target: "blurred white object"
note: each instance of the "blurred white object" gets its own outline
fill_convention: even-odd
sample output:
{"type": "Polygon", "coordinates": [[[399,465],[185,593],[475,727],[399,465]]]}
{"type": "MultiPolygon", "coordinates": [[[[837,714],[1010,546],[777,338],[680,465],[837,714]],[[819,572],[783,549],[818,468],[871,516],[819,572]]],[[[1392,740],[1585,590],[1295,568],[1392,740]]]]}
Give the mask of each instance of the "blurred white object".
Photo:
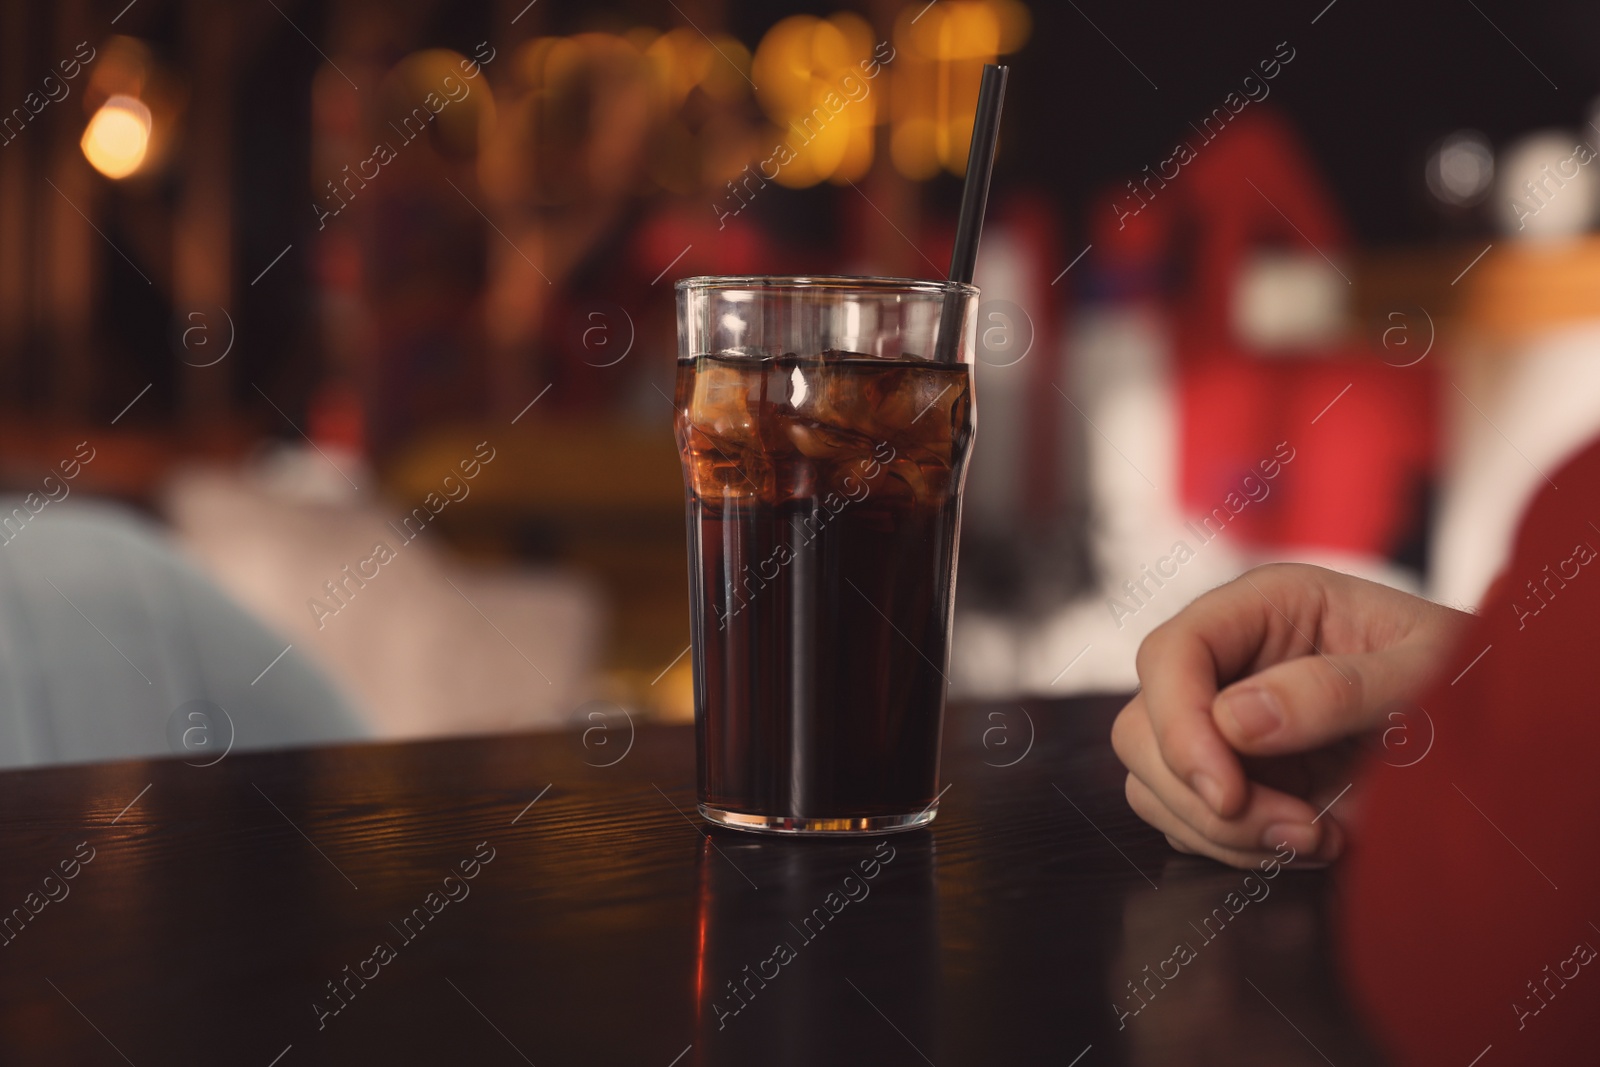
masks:
{"type": "Polygon", "coordinates": [[[1588,322],[1549,330],[1506,351],[1492,353],[1462,365],[1472,373],[1460,375],[1447,393],[1450,447],[1445,458],[1431,557],[1430,595],[1444,602],[1466,607],[1477,606],[1509,554],[1512,538],[1529,501],[1568,457],[1589,441],[1600,426],[1600,323],[1588,322]]]}
{"type": "Polygon", "coordinates": [[[376,476],[358,455],[344,451],[331,443],[311,449],[298,446],[275,446],[265,450],[253,464],[251,472],[254,483],[260,490],[280,499],[297,501],[304,504],[358,504],[370,498],[357,487],[376,483],[376,476]]]}
{"type": "Polygon", "coordinates": [[[211,766],[236,750],[355,742],[369,733],[343,694],[305,656],[285,653],[286,639],[241,608],[176,552],[168,537],[151,520],[102,501],[75,496],[36,512],[20,497],[0,497],[0,514],[7,518],[0,545],[0,767],[171,756],[197,767],[211,766]],[[19,530],[18,516],[30,516],[19,530]]]}
{"type": "Polygon", "coordinates": [[[986,617],[958,620],[952,663],[962,693],[993,697],[1005,695],[998,669],[1015,660],[1015,692],[1044,695],[1133,690],[1138,684],[1134,658],[1143,637],[1203,593],[1259,563],[1289,559],[1321,565],[1415,592],[1415,577],[1383,560],[1306,550],[1256,550],[1214,531],[1209,541],[1197,536],[1195,524],[1203,509],[1190,513],[1183,507],[1179,488],[1178,409],[1166,330],[1156,308],[1138,305],[1086,309],[1071,341],[1078,356],[1070,385],[1084,431],[1072,447],[1082,450],[1091,508],[1090,551],[1100,587],[1033,622],[986,617]],[[994,653],[1008,635],[1016,647],[1012,658],[994,653]],[[1186,554],[1173,551],[1179,541],[1188,546],[1186,554]]]}
{"type": "Polygon", "coordinates": [[[1068,386],[1082,415],[1068,407],[1066,418],[1086,424],[1076,441],[1085,470],[1091,510],[1090,553],[1102,589],[1064,606],[1018,634],[1018,685],[1024,692],[1048,694],[1132,689],[1137,683],[1133,657],[1143,636],[1201,592],[1238,572],[1240,563],[1230,544],[1220,539],[1202,548],[1133,615],[1120,617],[1109,607],[1124,582],[1140,579],[1143,568],[1170,552],[1176,540],[1187,536],[1178,490],[1178,417],[1166,330],[1155,307],[1135,305],[1088,309],[1079,319],[1072,342],[1078,357],[1068,386]]]}
{"type": "Polygon", "coordinates": [[[1489,191],[1495,172],[1493,154],[1487,138],[1477,130],[1465,129],[1455,132],[1442,139],[1430,156],[1425,174],[1426,183],[1431,193],[1440,201],[1456,207],[1466,207],[1480,202],[1489,191]]]}
{"type": "Polygon", "coordinates": [[[1003,225],[985,236],[984,254],[975,280],[983,292],[979,308],[977,366],[974,373],[981,429],[974,437],[963,494],[963,522],[970,529],[992,532],[1014,529],[1022,512],[1028,423],[1027,406],[1035,360],[1050,357],[1034,349],[1035,328],[1024,305],[1031,302],[1026,250],[1003,225]]]}
{"type": "Polygon", "coordinates": [[[985,611],[957,610],[952,634],[949,671],[954,694],[963,699],[1008,699],[1019,691],[1019,660],[1023,639],[1019,622],[1010,616],[985,611]]]}
{"type": "Polygon", "coordinates": [[[1233,289],[1232,318],[1235,331],[1244,343],[1268,353],[1317,348],[1337,341],[1345,325],[1350,286],[1344,276],[1318,253],[1263,251],[1249,256],[1233,289]]]}
{"type": "Polygon", "coordinates": [[[280,456],[257,470],[245,473],[195,468],[173,479],[165,506],[181,542],[218,583],[327,669],[360,703],[363,716],[382,737],[413,737],[564,725],[573,708],[586,696],[598,656],[602,627],[601,599],[586,583],[570,575],[509,568],[490,570],[457,565],[432,542],[438,533],[426,530],[410,542],[388,520],[406,510],[335,489],[335,482],[307,472],[328,460],[307,450],[298,461],[280,456]],[[393,559],[363,568],[379,543],[390,547],[393,559]],[[315,612],[312,603],[338,607],[336,611],[315,612]]]}
{"type": "Polygon", "coordinates": [[[1520,139],[1505,150],[1498,168],[1495,210],[1500,229],[1508,235],[1524,239],[1543,240],[1570,238],[1590,229],[1595,222],[1597,193],[1600,188],[1596,173],[1596,151],[1584,138],[1561,131],[1541,131],[1520,139]]]}

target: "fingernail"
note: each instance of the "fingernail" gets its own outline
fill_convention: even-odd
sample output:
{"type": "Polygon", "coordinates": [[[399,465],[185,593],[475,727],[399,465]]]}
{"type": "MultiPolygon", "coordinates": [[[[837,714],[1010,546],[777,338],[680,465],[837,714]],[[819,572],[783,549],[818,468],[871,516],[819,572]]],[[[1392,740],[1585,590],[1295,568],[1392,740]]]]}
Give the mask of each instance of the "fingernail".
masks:
{"type": "Polygon", "coordinates": [[[1191,786],[1206,802],[1213,809],[1220,812],[1223,804],[1223,791],[1219,783],[1209,776],[1202,773],[1197,773],[1191,777],[1191,786]]]}
{"type": "Polygon", "coordinates": [[[1282,823],[1270,825],[1264,832],[1260,844],[1266,850],[1276,850],[1287,844],[1297,855],[1313,853],[1319,843],[1320,833],[1316,826],[1309,824],[1282,823]]]}
{"type": "Polygon", "coordinates": [[[1257,688],[1247,688],[1223,694],[1220,700],[1224,712],[1231,717],[1239,734],[1248,739],[1257,739],[1270,733],[1282,725],[1283,715],[1276,698],[1268,691],[1257,688]]]}

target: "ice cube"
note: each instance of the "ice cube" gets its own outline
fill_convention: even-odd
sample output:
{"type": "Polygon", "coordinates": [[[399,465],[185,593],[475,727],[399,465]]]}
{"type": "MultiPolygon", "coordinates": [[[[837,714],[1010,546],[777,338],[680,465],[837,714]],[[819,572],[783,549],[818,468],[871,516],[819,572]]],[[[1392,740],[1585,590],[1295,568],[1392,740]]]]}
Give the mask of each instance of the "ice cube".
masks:
{"type": "Polygon", "coordinates": [[[747,500],[762,496],[770,499],[772,493],[773,467],[768,457],[757,448],[744,448],[736,441],[717,438],[691,426],[688,435],[688,466],[691,491],[705,503],[747,500]]]}
{"type": "Polygon", "coordinates": [[[882,485],[891,492],[902,492],[909,491],[911,497],[919,503],[931,502],[931,489],[921,467],[909,456],[901,455],[886,466],[880,480],[882,485]]]}
{"type": "Polygon", "coordinates": [[[965,390],[961,380],[943,369],[907,367],[898,369],[874,377],[871,388],[875,420],[886,433],[902,433],[921,441],[939,434],[948,435],[951,424],[951,411],[965,390]]]}
{"type": "Polygon", "coordinates": [[[759,398],[762,372],[759,364],[746,367],[703,358],[697,367],[688,413],[689,424],[722,441],[754,446],[758,441],[758,426],[753,401],[759,398]]]}
{"type": "Polygon", "coordinates": [[[803,410],[812,419],[844,431],[871,432],[871,406],[861,375],[846,365],[813,363],[807,368],[808,402],[803,410]]]}
{"type": "Polygon", "coordinates": [[[798,418],[785,420],[784,431],[788,440],[798,452],[811,459],[831,459],[842,463],[860,457],[871,456],[873,445],[869,437],[831,425],[798,418]]]}

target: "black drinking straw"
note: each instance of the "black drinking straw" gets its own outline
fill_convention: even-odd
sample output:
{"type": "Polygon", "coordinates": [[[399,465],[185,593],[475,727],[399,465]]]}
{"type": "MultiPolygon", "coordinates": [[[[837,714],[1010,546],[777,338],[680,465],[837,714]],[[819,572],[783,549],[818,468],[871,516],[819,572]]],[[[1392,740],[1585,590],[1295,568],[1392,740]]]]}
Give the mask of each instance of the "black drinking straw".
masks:
{"type": "Polygon", "coordinates": [[[996,149],[1008,72],[1008,66],[987,63],[983,69],[965,177],[956,237],[948,277],[952,282],[970,283],[973,278],[996,149]]]}
{"type": "MultiPolygon", "coordinates": [[[[995,156],[1008,71],[1005,65],[986,64],[983,69],[964,183],[956,236],[948,277],[953,282],[970,284],[974,276],[980,238],[995,156]]],[[[940,325],[937,358],[939,362],[955,362],[962,300],[952,293],[946,297],[940,325]]]]}

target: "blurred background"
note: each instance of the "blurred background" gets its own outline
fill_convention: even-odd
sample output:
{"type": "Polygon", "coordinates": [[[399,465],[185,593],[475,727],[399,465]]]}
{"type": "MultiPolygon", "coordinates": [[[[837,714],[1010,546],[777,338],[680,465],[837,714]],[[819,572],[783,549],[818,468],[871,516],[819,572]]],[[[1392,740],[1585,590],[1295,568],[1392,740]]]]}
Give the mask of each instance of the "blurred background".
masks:
{"type": "Polygon", "coordinates": [[[323,668],[373,734],[393,737],[589,723],[598,706],[641,719],[691,716],[682,484],[672,439],[673,279],[698,274],[825,272],[940,277],[947,262],[981,64],[1000,58],[1014,68],[980,263],[979,431],[968,482],[952,680],[968,696],[1131,689],[1138,640],[1200,592],[1265,559],[1320,561],[1470,608],[1494,576],[1524,503],[1600,425],[1600,238],[1596,238],[1600,8],[1543,1],[1377,11],[1348,1],[1145,10],[1087,0],[872,0],[819,4],[672,0],[331,0],[64,0],[49,4],[0,4],[0,489],[8,493],[1,554],[33,535],[25,493],[108,498],[148,517],[210,578],[279,636],[267,648],[323,668]]]}

